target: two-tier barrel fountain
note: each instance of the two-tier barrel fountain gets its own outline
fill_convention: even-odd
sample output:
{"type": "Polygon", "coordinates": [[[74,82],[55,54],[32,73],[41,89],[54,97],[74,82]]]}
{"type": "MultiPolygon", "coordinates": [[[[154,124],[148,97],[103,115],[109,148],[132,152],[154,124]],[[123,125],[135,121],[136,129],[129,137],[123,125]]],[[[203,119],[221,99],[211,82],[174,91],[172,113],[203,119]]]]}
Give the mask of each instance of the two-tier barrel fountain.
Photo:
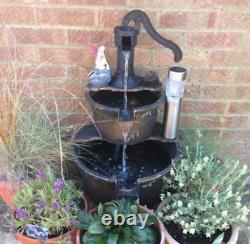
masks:
{"type": "Polygon", "coordinates": [[[152,206],[158,201],[162,183],[162,177],[168,174],[172,166],[178,159],[178,139],[167,139],[162,136],[162,125],[156,122],[159,106],[164,103],[165,93],[157,75],[153,72],[149,72],[143,77],[137,76],[134,71],[133,63],[134,57],[134,49],[137,43],[137,37],[142,24],[152,39],[173,51],[175,62],[181,61],[182,55],[181,50],[175,43],[160,36],[153,27],[147,15],[139,10],[133,10],[124,16],[121,26],[115,27],[115,44],[117,48],[117,70],[108,85],[102,85],[88,84],[85,93],[86,98],[92,109],[93,123],[85,126],[75,135],[80,145],[75,147],[76,163],[81,170],[84,189],[93,202],[106,202],[118,198],[124,197],[139,198],[141,204],[152,206]]]}

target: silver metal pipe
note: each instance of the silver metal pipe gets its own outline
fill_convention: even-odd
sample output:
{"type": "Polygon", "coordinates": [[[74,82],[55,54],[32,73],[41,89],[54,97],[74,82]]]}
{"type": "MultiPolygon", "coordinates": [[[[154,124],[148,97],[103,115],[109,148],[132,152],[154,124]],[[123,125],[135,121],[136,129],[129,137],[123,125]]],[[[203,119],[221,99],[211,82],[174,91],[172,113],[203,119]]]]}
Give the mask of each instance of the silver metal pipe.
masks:
{"type": "Polygon", "coordinates": [[[169,68],[166,88],[165,107],[164,113],[163,130],[163,134],[164,138],[171,139],[175,139],[177,135],[178,126],[179,122],[179,117],[184,89],[184,84],[186,76],[186,69],[185,69],[181,67],[173,67],[169,68]]]}
{"type": "Polygon", "coordinates": [[[164,138],[171,139],[175,139],[177,135],[177,131],[178,127],[180,110],[181,106],[181,98],[170,97],[168,98],[166,97],[165,103],[164,120],[163,124],[164,122],[163,134],[164,138]]]}

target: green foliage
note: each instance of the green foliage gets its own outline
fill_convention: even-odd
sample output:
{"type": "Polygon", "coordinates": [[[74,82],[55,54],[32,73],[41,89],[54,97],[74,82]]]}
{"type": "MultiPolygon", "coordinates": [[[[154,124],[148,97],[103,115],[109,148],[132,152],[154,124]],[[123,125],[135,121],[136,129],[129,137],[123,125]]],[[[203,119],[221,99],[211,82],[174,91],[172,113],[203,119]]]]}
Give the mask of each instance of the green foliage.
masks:
{"type": "Polygon", "coordinates": [[[182,158],[180,163],[176,164],[170,172],[170,175],[164,178],[164,184],[161,197],[162,201],[158,210],[158,214],[165,222],[173,222],[181,225],[184,234],[195,234],[204,233],[208,238],[217,230],[225,230],[231,225],[246,225],[248,220],[247,216],[249,212],[249,205],[244,203],[244,199],[249,193],[248,187],[249,185],[249,172],[246,165],[240,165],[239,161],[227,160],[223,161],[210,154],[205,156],[205,151],[198,141],[196,144],[196,150],[189,151],[189,148],[186,148],[186,152],[182,158]]]}
{"type": "Polygon", "coordinates": [[[72,181],[62,181],[61,179],[57,179],[49,167],[46,172],[40,172],[37,179],[33,179],[27,182],[23,182],[13,200],[16,210],[14,218],[12,220],[14,227],[19,231],[24,232],[27,224],[30,224],[42,227],[48,228],[50,235],[57,235],[61,232],[71,228],[76,222],[79,210],[78,206],[83,195],[83,193],[77,190],[72,181]]]}
{"type": "Polygon", "coordinates": [[[120,226],[114,225],[113,220],[111,225],[103,225],[101,219],[104,214],[110,214],[114,220],[114,213],[116,209],[118,214],[123,214],[127,218],[129,214],[139,214],[139,206],[137,201],[119,200],[121,201],[114,201],[110,204],[99,204],[98,208],[96,213],[90,214],[92,213],[80,212],[79,217],[80,222],[77,227],[82,230],[86,231],[82,237],[82,243],[87,244],[131,244],[135,243],[152,244],[157,243],[158,239],[157,232],[152,226],[156,221],[155,215],[150,215],[145,228],[141,230],[138,222],[136,226],[132,226],[125,223],[124,225],[120,226]]]}

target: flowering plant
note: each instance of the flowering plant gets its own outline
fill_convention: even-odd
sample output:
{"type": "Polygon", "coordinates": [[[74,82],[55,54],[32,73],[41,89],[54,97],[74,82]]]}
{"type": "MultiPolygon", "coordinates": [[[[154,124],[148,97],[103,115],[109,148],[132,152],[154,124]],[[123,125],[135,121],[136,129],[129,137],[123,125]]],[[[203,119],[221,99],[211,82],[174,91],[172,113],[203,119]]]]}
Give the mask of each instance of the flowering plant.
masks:
{"type": "Polygon", "coordinates": [[[248,221],[247,216],[249,212],[249,205],[243,203],[243,198],[248,194],[247,187],[249,183],[249,173],[246,165],[242,166],[238,161],[225,161],[224,163],[212,156],[204,156],[202,147],[198,144],[195,156],[189,154],[188,147],[186,157],[182,158],[181,162],[173,167],[170,172],[170,176],[164,178],[164,185],[161,197],[162,202],[158,210],[158,215],[167,223],[171,222],[177,224],[181,227],[183,234],[204,234],[208,239],[218,230],[223,231],[229,228],[230,225],[240,225],[244,224],[248,221]]]}
{"type": "Polygon", "coordinates": [[[47,239],[53,236],[58,236],[63,232],[69,230],[72,226],[76,224],[77,215],[79,210],[78,205],[82,197],[83,193],[77,190],[72,181],[64,181],[60,179],[57,179],[49,167],[46,172],[38,172],[37,178],[23,183],[13,200],[13,203],[16,208],[12,221],[13,226],[10,228],[16,230],[29,236],[38,239],[47,239]]]}

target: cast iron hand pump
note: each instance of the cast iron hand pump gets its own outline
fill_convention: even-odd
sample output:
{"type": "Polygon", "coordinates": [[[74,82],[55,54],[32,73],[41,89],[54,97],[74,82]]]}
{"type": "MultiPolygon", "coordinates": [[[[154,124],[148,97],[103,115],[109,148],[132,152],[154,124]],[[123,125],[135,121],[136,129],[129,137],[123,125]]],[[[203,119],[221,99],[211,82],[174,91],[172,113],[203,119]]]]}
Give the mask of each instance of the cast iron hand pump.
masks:
{"type": "Polygon", "coordinates": [[[111,85],[118,88],[123,88],[124,86],[123,82],[124,78],[124,73],[125,61],[123,53],[125,51],[129,51],[130,55],[128,67],[128,88],[133,88],[138,86],[143,79],[143,78],[135,75],[134,70],[133,64],[134,54],[134,48],[137,43],[137,35],[139,34],[141,23],[145,29],[152,39],[167,48],[173,51],[174,57],[174,62],[179,62],[182,58],[182,52],[179,46],[170,40],[164,38],[156,31],[152,25],[150,20],[146,14],[142,11],[138,10],[133,10],[125,15],[122,21],[122,25],[115,28],[114,32],[115,34],[115,44],[117,47],[117,68],[116,73],[112,80],[111,85]],[[130,22],[134,22],[134,27],[130,26],[130,22]]]}

